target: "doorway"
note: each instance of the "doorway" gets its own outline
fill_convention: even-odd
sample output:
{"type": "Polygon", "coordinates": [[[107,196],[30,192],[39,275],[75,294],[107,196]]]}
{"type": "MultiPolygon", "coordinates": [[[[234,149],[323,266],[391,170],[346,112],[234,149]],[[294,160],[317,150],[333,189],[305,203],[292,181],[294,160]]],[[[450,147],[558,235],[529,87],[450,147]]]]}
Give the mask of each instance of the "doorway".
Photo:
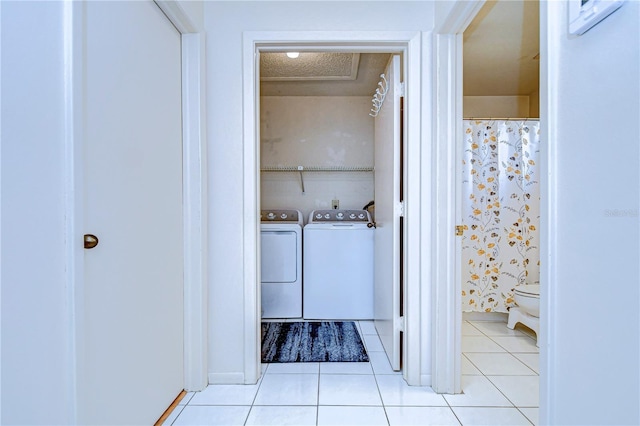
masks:
{"type": "MultiPolygon", "coordinates": [[[[401,107],[404,79],[401,69],[402,55],[389,53],[310,51],[301,46],[296,52],[272,51],[260,53],[260,114],[261,210],[266,215],[280,209],[297,209],[306,224],[304,246],[298,257],[304,257],[304,304],[300,295],[301,282],[276,284],[272,282],[261,286],[263,305],[261,311],[281,320],[273,314],[276,299],[274,286],[289,287],[290,291],[281,290],[279,297],[289,299],[283,312],[298,312],[290,318],[310,320],[373,320],[393,369],[400,370],[400,358],[401,276],[400,222],[402,213],[397,207],[402,204],[402,114],[401,107]],[[375,210],[370,208],[371,219],[361,225],[342,223],[327,226],[317,224],[311,213],[336,210],[344,222],[352,221],[374,200],[375,210]],[[330,250],[343,252],[334,258],[341,267],[332,262],[319,266],[329,254],[312,242],[310,228],[319,226],[329,231],[316,230],[331,239],[349,236],[340,243],[326,241],[330,250]],[[287,298],[291,292],[297,299],[287,298]],[[326,270],[334,270],[324,276],[326,270]]],[[[290,258],[285,254],[277,262],[290,258]]]]}
{"type": "MultiPolygon", "coordinates": [[[[386,53],[401,54],[404,58],[405,74],[408,82],[415,81],[415,103],[418,99],[419,87],[419,58],[417,54],[419,50],[419,39],[415,37],[407,39],[406,35],[390,34],[378,34],[382,40],[363,40],[356,34],[344,33],[333,33],[328,40],[317,40],[317,34],[308,34],[309,40],[300,39],[302,34],[296,33],[294,38],[282,33],[266,34],[260,33],[247,37],[245,44],[245,57],[253,65],[244,77],[248,106],[245,110],[245,135],[251,139],[245,141],[245,174],[253,177],[246,180],[244,188],[247,211],[252,213],[252,217],[245,216],[245,264],[254,266],[245,271],[245,295],[250,295],[245,301],[246,312],[252,313],[253,318],[246,323],[245,332],[246,349],[245,354],[245,383],[251,383],[257,381],[260,375],[260,325],[261,321],[259,276],[260,254],[258,245],[260,228],[258,219],[260,211],[260,133],[259,128],[260,118],[259,98],[260,78],[259,57],[262,52],[285,51],[312,51],[386,53]],[[393,37],[400,38],[401,42],[393,42],[393,37]]],[[[403,375],[410,384],[420,384],[419,346],[413,346],[413,354],[406,341],[403,353],[403,375]]],[[[419,316],[406,315],[413,310],[409,306],[405,306],[405,318],[399,319],[398,330],[412,328],[416,331],[414,339],[419,340],[419,316]]],[[[414,271],[411,265],[411,245],[417,247],[417,233],[412,237],[408,231],[409,227],[405,226],[404,242],[406,257],[405,275],[414,271]]],[[[419,148],[419,138],[408,138],[405,152],[419,148]]],[[[408,185],[404,191],[408,200],[413,190],[418,200],[418,187],[408,185]]],[[[416,279],[413,290],[409,285],[404,294],[406,303],[409,294],[418,289],[418,283],[416,279]]],[[[411,98],[408,97],[408,126],[412,124],[411,109],[411,98]]],[[[414,129],[419,128],[419,118],[413,117],[414,129]]],[[[405,163],[403,170],[410,170],[405,163]]],[[[407,176],[406,182],[410,182],[411,176],[407,176]]],[[[406,211],[405,218],[412,212],[406,211]]],[[[420,179],[414,175],[415,181],[420,179]]]]}
{"type": "Polygon", "coordinates": [[[486,2],[461,34],[462,41],[461,64],[463,86],[461,126],[456,141],[458,152],[456,156],[460,168],[456,170],[458,223],[464,228],[457,250],[456,267],[458,275],[456,292],[462,296],[458,306],[463,312],[456,331],[462,344],[455,356],[461,355],[461,390],[473,397],[467,389],[485,389],[481,397],[497,406],[501,404],[500,399],[506,396],[521,413],[510,407],[516,416],[524,416],[537,424],[539,400],[538,384],[539,366],[535,332],[518,325],[515,330],[507,327],[508,312],[514,305],[513,287],[526,284],[539,284],[539,235],[539,204],[540,178],[537,137],[539,94],[539,37],[538,4],[534,2],[486,2]],[[494,49],[501,39],[514,41],[500,44],[501,49],[494,49]],[[491,141],[483,148],[483,137],[491,141]],[[479,131],[482,135],[479,142],[476,137],[479,131]]]}

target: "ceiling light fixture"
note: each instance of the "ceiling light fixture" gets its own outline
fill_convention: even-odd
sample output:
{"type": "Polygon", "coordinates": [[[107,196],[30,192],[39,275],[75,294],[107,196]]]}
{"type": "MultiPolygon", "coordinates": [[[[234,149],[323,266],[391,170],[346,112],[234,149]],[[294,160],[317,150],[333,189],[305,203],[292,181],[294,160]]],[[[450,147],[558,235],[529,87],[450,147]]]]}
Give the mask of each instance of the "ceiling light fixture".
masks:
{"type": "Polygon", "coordinates": [[[286,55],[290,58],[294,59],[299,57],[299,52],[287,52],[286,55]]]}

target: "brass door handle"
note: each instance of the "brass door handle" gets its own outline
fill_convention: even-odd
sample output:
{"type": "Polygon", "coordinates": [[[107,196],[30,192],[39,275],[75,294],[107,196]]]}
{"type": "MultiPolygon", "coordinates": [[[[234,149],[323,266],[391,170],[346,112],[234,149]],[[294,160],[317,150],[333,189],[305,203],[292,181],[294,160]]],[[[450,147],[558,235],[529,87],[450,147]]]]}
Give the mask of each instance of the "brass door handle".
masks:
{"type": "Polygon", "coordinates": [[[99,242],[99,241],[98,237],[92,234],[85,234],[84,237],[84,248],[87,249],[91,249],[97,246],[99,242]]]}

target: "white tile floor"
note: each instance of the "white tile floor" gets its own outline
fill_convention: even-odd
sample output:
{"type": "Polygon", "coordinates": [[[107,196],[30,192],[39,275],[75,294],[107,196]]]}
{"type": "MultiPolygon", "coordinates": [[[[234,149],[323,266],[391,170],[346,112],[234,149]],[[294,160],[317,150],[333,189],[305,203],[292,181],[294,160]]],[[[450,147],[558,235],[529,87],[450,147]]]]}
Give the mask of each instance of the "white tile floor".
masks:
{"type": "Polygon", "coordinates": [[[391,369],[371,321],[360,321],[358,325],[370,358],[368,363],[317,363],[263,364],[263,378],[255,385],[211,385],[201,392],[188,394],[163,425],[461,425],[529,425],[538,423],[538,351],[533,333],[522,326],[510,331],[503,322],[465,321],[463,325],[462,387],[463,395],[438,395],[430,387],[409,387],[400,374],[391,369]]]}

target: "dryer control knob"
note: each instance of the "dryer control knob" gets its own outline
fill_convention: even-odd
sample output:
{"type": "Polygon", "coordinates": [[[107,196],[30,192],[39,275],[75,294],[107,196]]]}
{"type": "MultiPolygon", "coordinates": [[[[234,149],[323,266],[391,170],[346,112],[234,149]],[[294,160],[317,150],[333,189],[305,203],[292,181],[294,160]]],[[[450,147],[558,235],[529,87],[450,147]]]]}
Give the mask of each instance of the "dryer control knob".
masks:
{"type": "Polygon", "coordinates": [[[320,219],[322,218],[322,214],[319,213],[315,215],[316,219],[320,219]]]}
{"type": "Polygon", "coordinates": [[[353,213],[352,212],[349,216],[350,219],[355,219],[356,217],[357,216],[353,213]]]}
{"type": "Polygon", "coordinates": [[[330,214],[328,213],[324,215],[325,220],[326,219],[330,219],[330,214]]]}
{"type": "Polygon", "coordinates": [[[336,215],[338,219],[343,219],[344,215],[344,213],[340,212],[338,213],[336,214],[338,215],[336,215]]]}
{"type": "Polygon", "coordinates": [[[282,213],[280,217],[282,218],[280,219],[285,219],[287,218],[287,214],[286,213],[282,213]]]}
{"type": "Polygon", "coordinates": [[[358,216],[359,219],[362,219],[366,216],[362,213],[360,213],[358,216]]]}
{"type": "Polygon", "coordinates": [[[273,219],[275,218],[275,214],[273,212],[269,212],[271,213],[268,213],[267,218],[269,219],[273,219]]]}

